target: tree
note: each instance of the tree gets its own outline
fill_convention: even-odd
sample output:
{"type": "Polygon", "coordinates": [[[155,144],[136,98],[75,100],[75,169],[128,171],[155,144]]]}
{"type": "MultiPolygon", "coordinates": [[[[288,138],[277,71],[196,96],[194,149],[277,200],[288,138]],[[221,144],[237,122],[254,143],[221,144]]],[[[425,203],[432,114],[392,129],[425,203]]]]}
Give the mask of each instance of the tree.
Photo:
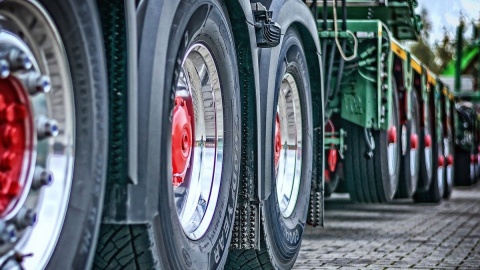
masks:
{"type": "Polygon", "coordinates": [[[435,73],[439,73],[441,71],[440,66],[436,63],[435,58],[435,54],[428,42],[429,38],[429,34],[432,29],[432,25],[428,17],[428,12],[424,7],[421,11],[420,17],[423,24],[423,28],[421,32],[417,43],[411,46],[411,50],[412,54],[416,57],[423,63],[432,71],[435,73]]]}
{"type": "Polygon", "coordinates": [[[448,64],[452,61],[456,48],[456,41],[451,41],[450,37],[445,28],[444,31],[442,42],[438,43],[435,44],[435,52],[436,58],[435,62],[438,67],[440,72],[444,70],[448,64]]]}

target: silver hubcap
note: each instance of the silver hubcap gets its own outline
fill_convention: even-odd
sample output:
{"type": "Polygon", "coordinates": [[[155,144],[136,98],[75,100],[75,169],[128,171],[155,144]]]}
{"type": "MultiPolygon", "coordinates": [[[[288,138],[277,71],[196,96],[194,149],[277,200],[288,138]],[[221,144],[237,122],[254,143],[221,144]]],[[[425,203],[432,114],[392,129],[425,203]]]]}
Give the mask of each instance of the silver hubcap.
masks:
{"type": "MultiPolygon", "coordinates": [[[[429,179],[433,178],[432,177],[432,167],[433,167],[432,163],[433,155],[432,151],[431,146],[425,146],[423,152],[424,150],[425,161],[425,165],[428,178],[429,179]]],[[[423,109],[425,117],[424,122],[425,120],[424,134],[426,135],[430,135],[429,123],[430,119],[429,113],[429,108],[427,103],[424,103],[424,105],[423,109]]],[[[426,137],[424,137],[420,139],[424,141],[422,142],[425,142],[426,137]]]]}
{"type": "MultiPolygon", "coordinates": [[[[444,189],[444,166],[439,166],[437,170],[437,181],[438,189],[441,195],[443,195],[444,189]]],[[[443,155],[442,150],[442,146],[440,143],[438,147],[439,148],[438,153],[440,153],[439,156],[443,155]]]]}
{"type": "Polygon", "coordinates": [[[279,207],[283,217],[288,218],[293,212],[297,201],[301,178],[302,156],[302,127],[301,108],[297,84],[292,74],[288,73],[283,78],[280,90],[277,109],[277,114],[280,122],[281,146],[280,154],[276,171],[276,190],[279,207]]]}
{"type": "Polygon", "coordinates": [[[14,202],[14,206],[2,215],[0,223],[0,234],[2,239],[6,239],[0,246],[1,261],[8,260],[16,252],[23,254],[30,253],[34,254],[22,263],[26,269],[41,269],[45,267],[53,251],[63,225],[71,188],[74,156],[74,109],[72,85],[66,54],[57,30],[44,8],[35,1],[21,1],[5,0],[0,3],[0,24],[3,28],[0,33],[0,52],[8,64],[10,74],[3,73],[7,70],[2,67],[2,78],[8,80],[12,79],[21,83],[27,97],[23,102],[25,107],[30,108],[28,117],[32,119],[31,140],[27,141],[29,146],[23,150],[31,153],[24,161],[23,172],[18,180],[22,187],[22,191],[14,202]],[[15,50],[17,57],[7,57],[15,50]]]}
{"type": "Polygon", "coordinates": [[[446,161],[445,163],[446,165],[446,181],[448,185],[449,186],[453,186],[453,172],[452,165],[448,163],[448,158],[453,154],[449,146],[450,146],[450,141],[448,138],[444,138],[444,142],[443,140],[444,145],[446,161]]]}
{"type": "MultiPolygon", "coordinates": [[[[398,144],[396,139],[388,142],[388,148],[387,146],[388,156],[388,166],[390,178],[392,182],[391,182],[393,187],[394,183],[394,179],[396,175],[396,170],[398,162],[398,144]]],[[[390,120],[390,125],[389,123],[390,128],[388,132],[391,132],[391,128],[395,128],[395,132],[396,132],[397,122],[393,119],[394,117],[393,113],[392,116],[390,120]]]]}
{"type": "Polygon", "coordinates": [[[412,181],[412,187],[416,188],[418,181],[418,173],[419,167],[418,146],[418,132],[416,123],[417,123],[416,115],[414,111],[412,111],[412,117],[411,122],[413,123],[411,126],[411,134],[416,136],[415,137],[416,141],[417,140],[415,143],[415,147],[411,147],[413,146],[411,145],[408,146],[410,150],[410,173],[412,181]]]}
{"type": "Polygon", "coordinates": [[[193,139],[190,156],[182,183],[174,187],[176,210],[183,229],[187,236],[194,240],[201,238],[207,230],[212,220],[218,200],[223,165],[223,116],[222,93],[217,67],[212,55],[208,48],[201,44],[194,44],[189,48],[183,61],[180,77],[176,87],[176,97],[185,100],[191,118],[193,133],[193,139]]]}

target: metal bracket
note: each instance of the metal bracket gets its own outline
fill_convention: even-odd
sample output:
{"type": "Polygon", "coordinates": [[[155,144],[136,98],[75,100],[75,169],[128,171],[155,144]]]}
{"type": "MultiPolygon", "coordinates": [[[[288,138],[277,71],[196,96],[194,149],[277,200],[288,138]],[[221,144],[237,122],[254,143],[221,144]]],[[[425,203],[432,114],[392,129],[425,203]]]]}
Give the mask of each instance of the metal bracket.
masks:
{"type": "Polygon", "coordinates": [[[253,14],[255,21],[254,27],[255,27],[257,46],[261,48],[270,48],[278,46],[280,44],[281,36],[281,27],[276,23],[272,21],[272,11],[268,11],[261,3],[257,2],[251,4],[253,14]]]}
{"type": "Polygon", "coordinates": [[[364,153],[364,157],[367,159],[372,159],[374,155],[373,152],[375,148],[375,142],[372,134],[370,129],[366,128],[364,129],[365,141],[367,148],[366,152],[364,153]]]}

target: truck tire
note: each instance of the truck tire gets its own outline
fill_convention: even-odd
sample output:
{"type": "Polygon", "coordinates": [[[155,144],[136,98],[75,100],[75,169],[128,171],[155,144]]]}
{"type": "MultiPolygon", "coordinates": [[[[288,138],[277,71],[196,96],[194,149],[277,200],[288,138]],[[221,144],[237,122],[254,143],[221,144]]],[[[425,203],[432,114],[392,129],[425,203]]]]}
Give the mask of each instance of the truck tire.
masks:
{"type": "MultiPolygon", "coordinates": [[[[330,197],[332,193],[336,192],[339,185],[342,180],[343,170],[343,163],[340,159],[340,155],[338,150],[333,143],[328,150],[327,148],[324,152],[326,159],[324,173],[325,177],[324,186],[324,197],[330,197]]],[[[334,124],[338,119],[334,121],[330,120],[325,125],[325,133],[335,133],[335,128],[334,124]]],[[[336,138],[332,134],[331,139],[336,138]]]]}
{"type": "Polygon", "coordinates": [[[173,20],[171,25],[161,25],[155,33],[146,33],[146,39],[141,41],[145,47],[154,46],[154,52],[140,52],[141,91],[139,98],[143,108],[139,108],[141,115],[146,115],[139,125],[148,138],[140,146],[146,148],[139,158],[145,161],[146,174],[142,174],[142,180],[148,181],[147,187],[159,187],[147,192],[154,193],[156,213],[146,224],[103,225],[95,265],[95,269],[221,269],[226,261],[236,205],[239,175],[240,146],[240,94],[236,56],[232,32],[224,4],[216,0],[186,0],[180,2],[175,10],[171,10],[173,20]],[[165,36],[169,36],[168,47],[158,46],[158,42],[165,36]],[[159,75],[164,77],[164,85],[159,84],[159,75]],[[168,57],[162,63],[162,55],[168,57]]]}
{"type": "Polygon", "coordinates": [[[454,151],[455,151],[454,158],[455,161],[454,166],[454,176],[456,186],[469,186],[475,183],[475,167],[471,159],[473,151],[469,152],[457,146],[454,151]]]}
{"type": "MultiPolygon", "coordinates": [[[[439,136],[439,134],[443,134],[442,124],[440,123],[434,124],[437,120],[436,117],[431,117],[429,122],[431,127],[434,127],[432,150],[432,169],[431,173],[432,179],[432,183],[427,191],[418,191],[414,196],[415,202],[422,203],[436,203],[440,202],[443,196],[445,187],[444,173],[445,165],[444,167],[445,159],[443,141],[443,136],[439,136]]],[[[434,116],[434,112],[435,108],[433,100],[430,100],[430,116],[434,116]]]]}
{"type": "Polygon", "coordinates": [[[432,174],[433,170],[433,152],[432,127],[430,121],[432,116],[427,102],[422,102],[421,121],[421,127],[419,143],[419,147],[420,151],[419,155],[420,159],[420,177],[418,180],[417,192],[422,192],[427,191],[430,187],[432,182],[433,176],[432,174]]]}
{"type": "Polygon", "coordinates": [[[453,190],[454,180],[454,166],[455,162],[453,154],[454,148],[453,143],[453,139],[451,135],[451,132],[449,130],[449,136],[443,139],[443,145],[445,150],[444,154],[444,158],[445,162],[444,163],[445,167],[444,172],[444,192],[442,197],[445,199],[449,199],[453,190]]]}
{"type": "Polygon", "coordinates": [[[342,181],[343,167],[343,162],[338,162],[336,167],[334,171],[333,172],[326,170],[325,171],[326,176],[325,177],[324,197],[329,197],[335,192],[339,191],[338,189],[342,181]]]}
{"type": "Polygon", "coordinates": [[[343,122],[348,135],[346,139],[348,150],[345,154],[345,164],[352,164],[352,167],[344,171],[345,179],[345,185],[353,201],[361,203],[380,203],[389,202],[394,198],[398,185],[398,176],[400,168],[400,144],[396,141],[400,136],[400,125],[398,109],[398,99],[395,86],[392,92],[392,115],[388,130],[372,131],[372,136],[375,142],[375,148],[373,152],[373,157],[369,159],[364,156],[367,151],[365,129],[355,124],[345,121],[343,122]]]}
{"type": "Polygon", "coordinates": [[[401,166],[399,183],[398,198],[411,198],[415,192],[417,188],[420,171],[419,152],[419,141],[420,126],[419,122],[420,118],[418,101],[415,91],[412,91],[411,98],[411,105],[412,103],[411,112],[412,117],[405,127],[406,127],[405,131],[402,130],[402,151],[403,155],[401,161],[401,166]],[[406,132],[405,136],[403,132],[406,132]]]}
{"type": "Polygon", "coordinates": [[[2,239],[0,246],[0,269],[87,269],[91,267],[101,218],[106,175],[108,136],[108,99],[103,44],[97,10],[93,1],[55,1],[51,0],[31,1],[0,1],[0,52],[2,56],[0,86],[0,179],[2,188],[0,192],[0,232],[2,239]]]}
{"type": "Polygon", "coordinates": [[[308,210],[309,197],[311,186],[311,174],[313,155],[312,149],[313,141],[312,114],[309,73],[303,48],[299,33],[292,27],[286,31],[281,48],[276,77],[275,111],[270,113],[274,124],[273,128],[275,141],[273,153],[275,168],[275,181],[272,181],[272,191],[262,208],[262,215],[261,250],[247,249],[232,250],[229,256],[226,269],[292,269],[299,252],[308,210]]]}

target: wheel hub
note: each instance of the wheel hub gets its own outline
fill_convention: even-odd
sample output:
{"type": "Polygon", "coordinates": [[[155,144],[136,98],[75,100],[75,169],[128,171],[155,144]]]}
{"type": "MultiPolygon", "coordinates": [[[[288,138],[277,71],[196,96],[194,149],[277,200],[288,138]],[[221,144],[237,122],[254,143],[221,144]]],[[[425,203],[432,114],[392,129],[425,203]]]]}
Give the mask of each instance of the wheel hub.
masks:
{"type": "Polygon", "coordinates": [[[391,126],[388,131],[388,143],[396,143],[397,141],[397,130],[395,126],[391,126]]]}
{"type": "Polygon", "coordinates": [[[11,257],[14,250],[17,254],[32,253],[36,255],[23,262],[25,269],[45,268],[61,232],[70,197],[70,189],[72,185],[75,148],[75,111],[72,82],[66,54],[59,33],[49,15],[39,1],[25,1],[5,0],[0,2],[0,164],[0,239],[0,263],[11,257]],[[36,22],[33,30],[29,22],[36,22]],[[50,73],[56,80],[50,81],[50,73]]]}
{"type": "Polygon", "coordinates": [[[275,165],[275,170],[277,173],[279,163],[281,150],[282,146],[281,130],[281,126],[279,114],[277,112],[276,116],[275,133],[274,157],[275,165]]]}
{"type": "MultiPolygon", "coordinates": [[[[278,168],[276,171],[276,191],[278,206],[283,217],[287,218],[293,213],[298,198],[301,178],[302,158],[302,124],[300,99],[298,85],[292,73],[286,73],[283,78],[279,92],[277,111],[277,115],[281,124],[278,126],[281,134],[279,138],[280,144],[278,147],[279,151],[278,168]]],[[[277,148],[277,139],[274,140],[277,148]]]]}
{"type": "Polygon", "coordinates": [[[453,155],[448,155],[447,160],[447,166],[453,165],[453,160],[454,162],[453,155]]]}
{"type": "Polygon", "coordinates": [[[410,139],[410,143],[411,141],[410,145],[411,149],[418,149],[418,135],[416,134],[411,134],[410,139]]]}
{"type": "Polygon", "coordinates": [[[189,165],[192,147],[192,118],[191,118],[186,105],[186,101],[181,97],[175,97],[175,106],[173,112],[172,141],[172,152],[173,186],[180,186],[184,181],[186,172],[189,167],[189,165]]]}
{"type": "Polygon", "coordinates": [[[431,135],[427,134],[429,135],[425,135],[425,139],[424,137],[425,143],[425,147],[431,147],[432,143],[431,135]]]}
{"type": "Polygon", "coordinates": [[[33,120],[32,113],[29,106],[27,93],[21,83],[12,77],[9,77],[4,79],[0,79],[0,136],[1,140],[0,149],[0,215],[4,215],[9,206],[15,203],[24,189],[26,182],[22,177],[22,173],[32,161],[32,147],[34,143],[33,137],[30,135],[33,131],[33,120]]]}
{"type": "MultiPolygon", "coordinates": [[[[334,144],[331,144],[330,147],[328,154],[327,163],[328,161],[328,168],[331,172],[335,172],[338,160],[338,152],[334,144]]],[[[326,133],[330,133],[332,134],[331,138],[334,139],[335,137],[335,126],[334,126],[332,121],[329,120],[326,125],[325,130],[326,133]]]]}
{"type": "Polygon", "coordinates": [[[442,155],[438,157],[438,167],[442,167],[443,168],[445,164],[445,159],[443,155],[442,155]]]}
{"type": "Polygon", "coordinates": [[[329,170],[332,172],[334,172],[338,161],[338,154],[336,149],[330,149],[329,152],[328,158],[328,162],[329,170]]]}

